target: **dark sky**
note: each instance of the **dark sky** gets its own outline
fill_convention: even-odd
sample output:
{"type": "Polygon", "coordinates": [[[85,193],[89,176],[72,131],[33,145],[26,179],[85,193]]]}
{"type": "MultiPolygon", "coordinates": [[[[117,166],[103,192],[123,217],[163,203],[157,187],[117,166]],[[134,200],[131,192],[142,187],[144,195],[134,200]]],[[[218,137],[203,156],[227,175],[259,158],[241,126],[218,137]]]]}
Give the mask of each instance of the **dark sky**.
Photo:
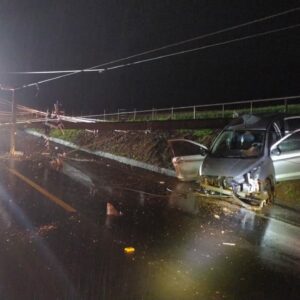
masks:
{"type": "MultiPolygon", "coordinates": [[[[79,69],[96,65],[228,27],[300,6],[300,1],[250,0],[246,1],[236,0],[104,0],[26,1],[0,0],[0,72],[79,69]]],[[[141,109],[199,104],[227,101],[295,95],[300,94],[299,82],[300,52],[300,28],[202,51],[97,74],[81,74],[42,85],[37,96],[33,87],[17,93],[18,102],[40,108],[46,108],[57,100],[63,103],[67,113],[96,113],[121,109],[141,109]]],[[[156,54],[150,56],[197,47],[238,37],[294,24],[300,23],[300,11],[252,26],[192,43],[156,54]]],[[[29,76],[9,75],[1,73],[0,83],[14,85],[32,82],[45,78],[40,76],[29,76]]]]}

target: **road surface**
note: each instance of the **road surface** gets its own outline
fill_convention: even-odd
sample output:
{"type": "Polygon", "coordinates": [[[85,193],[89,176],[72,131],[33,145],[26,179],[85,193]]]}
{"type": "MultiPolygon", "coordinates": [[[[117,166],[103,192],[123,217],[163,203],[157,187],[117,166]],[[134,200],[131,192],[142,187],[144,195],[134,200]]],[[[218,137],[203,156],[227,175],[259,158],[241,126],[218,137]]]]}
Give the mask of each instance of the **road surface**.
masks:
{"type": "MultiPolygon", "coordinates": [[[[300,231],[297,212],[282,209],[276,206],[259,215],[230,204],[226,201],[200,197],[195,191],[195,185],[181,183],[174,179],[89,156],[73,153],[66,158],[62,171],[57,171],[50,167],[48,158],[29,156],[26,160],[13,160],[2,158],[0,169],[0,299],[200,299],[298,299],[300,291],[300,231]],[[132,253],[126,253],[127,246],[134,248],[132,253]],[[114,215],[106,215],[113,211],[114,215]]],[[[34,139],[19,139],[18,148],[33,148],[34,139]]]]}

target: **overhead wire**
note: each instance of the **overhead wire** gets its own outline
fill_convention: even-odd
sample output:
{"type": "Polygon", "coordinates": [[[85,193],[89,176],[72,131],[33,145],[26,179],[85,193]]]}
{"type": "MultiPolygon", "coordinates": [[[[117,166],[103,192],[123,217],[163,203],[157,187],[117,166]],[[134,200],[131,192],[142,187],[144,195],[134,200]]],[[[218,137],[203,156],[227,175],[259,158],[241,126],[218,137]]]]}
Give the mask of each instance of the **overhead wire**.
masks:
{"type": "Polygon", "coordinates": [[[237,42],[262,36],[283,31],[300,27],[300,23],[293,25],[279,28],[260,33],[249,35],[239,38],[233,39],[226,41],[207,45],[190,49],[180,51],[154,57],[141,60],[111,67],[106,68],[106,70],[112,70],[129,66],[143,63],[162,59],[170,57],[179,55],[198,51],[214,47],[219,46],[225,45],[237,42]]]}
{"type": "Polygon", "coordinates": [[[274,18],[294,12],[300,10],[300,6],[295,8],[291,9],[275,14],[264,17],[250,21],[237,25],[232,26],[213,32],[197,36],[193,38],[188,39],[178,42],[170,44],[157,48],[149,50],[136,54],[123,58],[104,63],[90,68],[88,69],[94,69],[106,66],[107,65],[115,63],[133,58],[144,55],[163,50],[173,47],[179,46],[193,41],[199,40],[216,35],[218,34],[227,32],[247,26],[274,18]]]}
{"type": "MultiPolygon", "coordinates": [[[[300,27],[300,23],[296,24],[271,30],[259,33],[249,35],[242,37],[229,40],[222,42],[215,43],[206,45],[199,47],[194,48],[175,52],[167,54],[141,60],[115,66],[105,68],[104,70],[107,71],[126,67],[130,66],[162,59],[170,57],[189,53],[207,49],[210,48],[219,46],[226,45],[240,41],[251,39],[258,37],[265,36],[271,34],[293,29],[300,27]]],[[[75,72],[62,75],[56,77],[52,77],[44,80],[32,83],[18,87],[15,90],[23,89],[28,87],[40,85],[40,84],[55,80],[65,77],[73,75],[77,73],[86,72],[84,71],[89,69],[82,69],[84,70],[79,70],[75,72]]],[[[103,70],[101,68],[101,73],[103,70]]]]}
{"type": "Polygon", "coordinates": [[[54,71],[45,71],[37,72],[39,71],[31,72],[10,72],[10,74],[42,74],[65,73],[61,75],[43,80],[33,83],[22,85],[16,89],[20,89],[39,85],[37,84],[42,84],[47,82],[56,80],[78,74],[82,72],[97,71],[105,71],[103,70],[95,70],[95,69],[126,60],[152,53],[181,45],[194,41],[202,39],[216,35],[222,33],[228,32],[234,30],[257,23],[272,19],[277,17],[289,14],[300,10],[300,7],[296,7],[291,9],[274,14],[243,23],[238,25],[231,26],[217,31],[205,34],[188,39],[178,42],[170,44],[164,46],[149,50],[126,57],[114,60],[88,68],[80,70],[62,70],[58,72],[54,71]]]}
{"type": "Polygon", "coordinates": [[[11,74],[41,74],[62,73],[71,73],[69,72],[75,73],[83,71],[100,71],[98,70],[93,70],[111,64],[134,58],[140,56],[163,50],[178,46],[194,41],[202,39],[213,36],[218,34],[223,33],[241,28],[247,26],[265,21],[294,12],[300,10],[300,6],[295,8],[291,9],[275,14],[264,17],[250,21],[237,25],[232,26],[213,32],[201,35],[188,39],[174,43],[163,46],[132,55],[122,58],[114,60],[94,66],[86,69],[78,70],[69,70],[49,71],[45,71],[23,72],[8,72],[11,74]]]}

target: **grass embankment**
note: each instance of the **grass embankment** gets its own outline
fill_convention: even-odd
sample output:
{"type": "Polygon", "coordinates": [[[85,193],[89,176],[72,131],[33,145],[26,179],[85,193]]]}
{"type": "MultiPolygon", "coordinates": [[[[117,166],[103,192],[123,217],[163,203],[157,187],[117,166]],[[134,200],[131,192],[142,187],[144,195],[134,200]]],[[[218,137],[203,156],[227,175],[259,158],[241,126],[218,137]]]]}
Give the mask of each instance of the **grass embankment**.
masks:
{"type": "Polygon", "coordinates": [[[51,130],[51,137],[59,138],[79,145],[83,147],[88,147],[89,149],[98,150],[130,158],[165,168],[173,168],[171,163],[172,155],[167,142],[169,139],[180,138],[190,139],[205,145],[209,146],[212,140],[215,136],[217,132],[208,129],[198,130],[179,130],[170,132],[164,131],[155,131],[151,132],[139,131],[101,131],[96,134],[82,130],[64,130],[64,135],[60,130],[51,130]]]}

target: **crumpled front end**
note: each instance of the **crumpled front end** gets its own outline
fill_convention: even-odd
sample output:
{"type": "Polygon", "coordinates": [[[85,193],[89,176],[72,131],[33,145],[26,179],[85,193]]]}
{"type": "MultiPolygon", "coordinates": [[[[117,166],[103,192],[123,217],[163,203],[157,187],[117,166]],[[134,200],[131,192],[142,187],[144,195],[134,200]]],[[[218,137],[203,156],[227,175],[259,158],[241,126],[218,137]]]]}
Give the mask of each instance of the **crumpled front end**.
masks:
{"type": "Polygon", "coordinates": [[[224,196],[231,197],[241,204],[243,206],[251,209],[255,209],[255,207],[262,208],[268,198],[268,194],[262,192],[262,183],[257,176],[258,172],[253,172],[258,170],[254,170],[254,171],[247,173],[244,175],[233,178],[234,177],[218,176],[210,176],[202,175],[200,178],[200,183],[201,189],[206,195],[219,196],[224,196]]]}

